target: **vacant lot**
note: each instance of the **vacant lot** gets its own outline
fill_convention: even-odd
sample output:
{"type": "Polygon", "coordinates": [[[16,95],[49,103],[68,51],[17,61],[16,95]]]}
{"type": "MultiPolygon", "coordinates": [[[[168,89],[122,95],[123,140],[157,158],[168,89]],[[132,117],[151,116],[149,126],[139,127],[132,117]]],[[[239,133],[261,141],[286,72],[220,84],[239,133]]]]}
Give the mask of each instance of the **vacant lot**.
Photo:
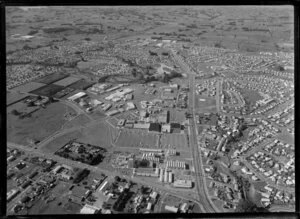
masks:
{"type": "Polygon", "coordinates": [[[149,148],[153,148],[157,147],[157,140],[158,136],[154,134],[150,134],[147,132],[140,131],[134,130],[122,130],[120,135],[116,143],[117,146],[122,147],[138,147],[138,148],[142,147],[149,148]]]}
{"type": "Polygon", "coordinates": [[[63,116],[66,109],[64,105],[60,103],[55,103],[48,105],[45,109],[43,108],[39,109],[36,113],[35,111],[30,118],[19,119],[19,117],[15,116],[10,113],[7,114],[7,140],[12,142],[26,145],[28,139],[33,139],[41,141],[42,140],[56,131],[60,129],[65,122],[63,116]]]}
{"type": "MultiPolygon", "coordinates": [[[[28,107],[27,104],[22,101],[20,101],[7,107],[7,113],[10,115],[13,110],[17,110],[20,113],[33,113],[35,111],[40,109],[40,107],[36,106],[28,107]]],[[[16,117],[18,117],[17,115],[16,117]]]]}
{"type": "Polygon", "coordinates": [[[170,112],[170,122],[180,123],[180,124],[184,122],[186,120],[185,117],[185,113],[184,111],[180,111],[175,109],[171,109],[170,112]]]}
{"type": "Polygon", "coordinates": [[[84,126],[89,122],[90,122],[89,118],[86,116],[82,114],[78,116],[70,121],[66,122],[66,125],[65,123],[64,128],[71,128],[80,126],[84,126]]]}
{"type": "Polygon", "coordinates": [[[7,96],[6,105],[8,106],[17,102],[26,98],[29,95],[23,94],[22,94],[11,92],[7,92],[6,98],[7,96]]]}
{"type": "Polygon", "coordinates": [[[72,131],[74,132],[70,132],[58,137],[52,141],[48,144],[41,148],[42,151],[49,153],[53,153],[55,152],[63,146],[70,141],[70,140],[79,138],[83,136],[80,131],[72,131]]]}
{"type": "Polygon", "coordinates": [[[215,98],[211,97],[208,97],[197,95],[196,94],[195,103],[197,109],[210,108],[216,105],[216,101],[215,98]]]}
{"type": "Polygon", "coordinates": [[[64,86],[65,87],[70,85],[80,80],[81,80],[81,78],[73,77],[69,77],[65,78],[54,83],[55,84],[60,86],[64,86]]]}
{"type": "Polygon", "coordinates": [[[46,84],[50,84],[60,80],[69,76],[68,74],[56,73],[52,74],[46,76],[42,78],[40,78],[34,81],[37,82],[46,84]]]}
{"type": "Polygon", "coordinates": [[[94,84],[96,83],[92,82],[89,82],[83,79],[80,80],[70,85],[69,87],[80,90],[84,90],[90,87],[94,84]]]}
{"type": "Polygon", "coordinates": [[[15,91],[27,93],[37,89],[44,86],[44,84],[42,83],[33,82],[29,82],[29,83],[24,84],[17,87],[13,89],[15,91]]]}
{"type": "Polygon", "coordinates": [[[104,123],[95,124],[83,129],[81,133],[82,133],[83,137],[79,138],[78,141],[85,143],[87,143],[105,148],[109,148],[116,137],[118,132],[118,130],[103,122],[104,123]]]}
{"type": "Polygon", "coordinates": [[[240,90],[241,94],[244,98],[246,103],[253,104],[255,104],[255,102],[262,99],[262,96],[256,91],[245,88],[244,88],[240,90]]]}
{"type": "Polygon", "coordinates": [[[162,148],[168,148],[183,149],[183,150],[187,148],[188,146],[186,136],[185,134],[165,134],[161,136],[161,144],[162,148]]]}
{"type": "Polygon", "coordinates": [[[287,133],[280,133],[277,138],[284,143],[291,144],[289,145],[293,145],[295,144],[295,140],[293,136],[287,133]]]}
{"type": "Polygon", "coordinates": [[[57,85],[53,84],[50,84],[35,90],[30,93],[32,93],[37,95],[46,96],[52,96],[58,92],[64,89],[64,87],[62,86],[57,85]]]}

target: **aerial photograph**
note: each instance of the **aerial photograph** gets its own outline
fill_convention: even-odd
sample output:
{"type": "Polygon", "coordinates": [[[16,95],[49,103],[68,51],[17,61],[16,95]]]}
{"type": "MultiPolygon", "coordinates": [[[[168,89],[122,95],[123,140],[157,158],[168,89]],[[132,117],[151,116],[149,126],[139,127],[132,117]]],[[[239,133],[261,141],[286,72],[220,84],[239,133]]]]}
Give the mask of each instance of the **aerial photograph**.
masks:
{"type": "Polygon", "coordinates": [[[288,6],[158,6],[5,6],[6,55],[7,183],[6,215],[117,214],[207,213],[264,212],[295,212],[294,96],[294,7],[288,6]]]}

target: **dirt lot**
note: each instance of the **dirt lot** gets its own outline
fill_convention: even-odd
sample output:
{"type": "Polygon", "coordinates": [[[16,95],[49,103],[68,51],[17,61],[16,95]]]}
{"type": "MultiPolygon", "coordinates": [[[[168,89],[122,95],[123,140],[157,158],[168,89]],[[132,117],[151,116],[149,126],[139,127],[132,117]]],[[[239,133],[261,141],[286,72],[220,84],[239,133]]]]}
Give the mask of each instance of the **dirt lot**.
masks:
{"type": "Polygon", "coordinates": [[[53,103],[44,108],[42,108],[32,114],[30,118],[19,119],[18,117],[13,115],[8,110],[7,119],[7,140],[16,143],[23,144],[27,145],[27,139],[33,139],[41,141],[42,140],[56,131],[60,129],[62,125],[67,121],[63,117],[66,109],[64,105],[60,103],[53,103]]]}

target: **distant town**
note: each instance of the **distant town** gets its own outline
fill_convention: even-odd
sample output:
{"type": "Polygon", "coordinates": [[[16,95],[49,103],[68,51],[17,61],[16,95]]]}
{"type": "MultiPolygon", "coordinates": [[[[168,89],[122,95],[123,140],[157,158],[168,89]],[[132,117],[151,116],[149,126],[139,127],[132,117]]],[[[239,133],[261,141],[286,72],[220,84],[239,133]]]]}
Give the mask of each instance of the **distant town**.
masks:
{"type": "MultiPolygon", "coordinates": [[[[17,15],[50,23],[46,17],[61,10],[74,13],[79,9],[59,7],[31,8],[25,9],[12,7],[7,12],[7,46],[10,50],[7,54],[7,215],[65,214],[172,213],[270,212],[295,212],[294,100],[294,53],[280,46],[290,46],[279,44],[273,49],[263,47],[264,26],[247,29],[244,24],[240,27],[250,39],[254,35],[262,40],[262,45],[255,50],[250,46],[245,49],[241,41],[238,48],[232,48],[224,42],[216,42],[204,45],[185,36],[176,36],[169,20],[162,20],[170,31],[166,35],[157,23],[151,28],[142,30],[143,25],[134,23],[142,20],[139,9],[134,9],[136,20],[125,22],[136,24],[118,31],[131,33],[120,37],[116,31],[120,21],[111,21],[111,16],[118,12],[125,18],[127,14],[118,9],[102,8],[107,14],[102,16],[111,22],[100,30],[88,20],[82,28],[68,24],[53,26],[49,23],[42,30],[33,27],[30,34],[20,34],[22,29],[17,32],[10,26],[17,22],[17,15]],[[48,13],[43,21],[42,10],[48,13]],[[71,38],[73,34],[84,38],[71,38]],[[13,49],[12,42],[19,48],[13,49]],[[102,36],[101,40],[94,37],[102,36]]],[[[206,16],[213,20],[229,12],[225,7],[219,14],[212,9],[194,12],[190,7],[184,11],[175,7],[165,15],[163,11],[156,12],[162,17],[181,13],[196,20],[206,16]]],[[[185,26],[191,29],[201,29],[197,22],[185,26]]],[[[82,7],[82,18],[90,9],[82,7]]],[[[156,11],[149,7],[144,14],[156,11]]],[[[261,16],[270,16],[261,9],[261,16]]],[[[275,20],[276,25],[282,20],[275,20]]]]}

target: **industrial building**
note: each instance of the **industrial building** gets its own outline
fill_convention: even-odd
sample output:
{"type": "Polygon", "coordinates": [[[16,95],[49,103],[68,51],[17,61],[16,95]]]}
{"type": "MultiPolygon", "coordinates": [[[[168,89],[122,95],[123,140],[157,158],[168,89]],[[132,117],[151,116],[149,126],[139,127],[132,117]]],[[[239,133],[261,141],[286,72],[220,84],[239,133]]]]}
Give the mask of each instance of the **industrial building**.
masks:
{"type": "Polygon", "coordinates": [[[165,208],[165,210],[170,211],[174,213],[178,213],[178,208],[173,206],[170,206],[166,205],[165,208]]]}
{"type": "Polygon", "coordinates": [[[192,184],[191,180],[175,180],[173,185],[175,186],[173,187],[182,188],[192,188],[192,184]]]}
{"type": "Polygon", "coordinates": [[[86,203],[82,209],[81,208],[80,214],[93,214],[97,213],[100,209],[94,206],[87,204],[86,203]]]}
{"type": "Polygon", "coordinates": [[[88,95],[84,92],[80,92],[76,94],[67,98],[69,101],[74,101],[78,99],[79,98],[81,98],[86,96],[88,95]]]}
{"type": "Polygon", "coordinates": [[[126,89],[121,90],[123,89],[117,91],[114,93],[110,95],[105,98],[107,100],[113,100],[115,98],[122,98],[127,94],[131,93],[134,91],[130,88],[124,88],[126,89]]]}
{"type": "Polygon", "coordinates": [[[106,113],[107,116],[112,116],[117,114],[121,112],[118,110],[113,110],[106,113]]]}
{"type": "Polygon", "coordinates": [[[170,160],[171,161],[167,161],[166,166],[169,168],[174,168],[185,169],[186,167],[186,165],[184,161],[177,161],[179,160],[174,161],[170,160]]]}

